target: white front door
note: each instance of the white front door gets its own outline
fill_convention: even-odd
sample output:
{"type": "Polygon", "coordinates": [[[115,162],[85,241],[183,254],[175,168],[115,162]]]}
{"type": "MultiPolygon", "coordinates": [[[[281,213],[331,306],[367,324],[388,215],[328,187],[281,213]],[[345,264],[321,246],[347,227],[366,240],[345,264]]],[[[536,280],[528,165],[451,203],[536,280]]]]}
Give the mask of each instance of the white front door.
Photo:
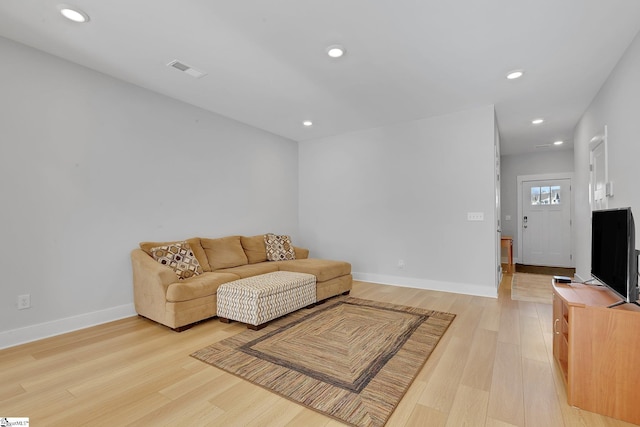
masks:
{"type": "Polygon", "coordinates": [[[565,267],[572,267],[571,242],[571,179],[556,179],[554,180],[534,180],[522,182],[522,216],[521,220],[522,234],[522,263],[530,265],[565,267]]]}

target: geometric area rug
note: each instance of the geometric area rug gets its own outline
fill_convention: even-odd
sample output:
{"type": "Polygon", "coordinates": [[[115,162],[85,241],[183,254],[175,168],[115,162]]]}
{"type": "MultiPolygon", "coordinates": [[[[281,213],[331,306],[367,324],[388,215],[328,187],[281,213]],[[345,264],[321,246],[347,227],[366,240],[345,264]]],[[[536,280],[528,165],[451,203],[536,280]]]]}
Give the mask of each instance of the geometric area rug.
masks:
{"type": "Polygon", "coordinates": [[[248,330],[204,348],[192,354],[195,358],[235,375],[321,413],[353,426],[383,426],[390,416],[454,318],[452,314],[348,297],[337,297],[311,309],[303,309],[271,322],[260,331],[248,330]]]}

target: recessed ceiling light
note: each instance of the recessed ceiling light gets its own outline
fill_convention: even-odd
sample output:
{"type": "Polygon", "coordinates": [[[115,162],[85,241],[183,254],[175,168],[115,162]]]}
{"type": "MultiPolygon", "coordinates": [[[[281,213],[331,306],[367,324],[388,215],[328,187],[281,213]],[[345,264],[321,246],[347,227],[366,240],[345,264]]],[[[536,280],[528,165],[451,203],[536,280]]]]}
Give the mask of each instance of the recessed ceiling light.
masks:
{"type": "Polygon", "coordinates": [[[303,125],[307,127],[309,127],[313,125],[313,122],[309,120],[306,120],[302,122],[303,125]]]}
{"type": "Polygon", "coordinates": [[[540,124],[544,122],[544,119],[540,118],[536,118],[538,119],[534,119],[530,122],[535,125],[536,125],[540,124]]]}
{"type": "Polygon", "coordinates": [[[518,79],[519,78],[523,76],[524,72],[524,70],[514,70],[507,73],[506,78],[510,80],[518,79]]]}
{"type": "Polygon", "coordinates": [[[557,146],[560,145],[564,144],[563,143],[563,141],[561,140],[557,140],[559,141],[555,141],[553,144],[557,146]]]}
{"type": "Polygon", "coordinates": [[[346,51],[344,47],[340,45],[333,45],[328,47],[326,51],[329,56],[333,58],[338,58],[342,57],[345,53],[346,51]]]}
{"type": "Polygon", "coordinates": [[[79,23],[84,23],[90,20],[89,16],[83,11],[77,8],[67,5],[62,4],[57,6],[61,14],[66,18],[72,21],[79,23]]]}

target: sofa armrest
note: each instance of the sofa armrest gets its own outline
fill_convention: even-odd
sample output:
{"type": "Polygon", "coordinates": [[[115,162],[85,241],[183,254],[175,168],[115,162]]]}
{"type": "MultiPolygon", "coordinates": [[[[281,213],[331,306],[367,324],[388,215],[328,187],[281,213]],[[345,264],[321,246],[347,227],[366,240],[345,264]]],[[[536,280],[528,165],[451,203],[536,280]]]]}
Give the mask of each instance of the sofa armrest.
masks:
{"type": "Polygon", "coordinates": [[[294,246],[294,250],[296,259],[307,259],[309,255],[309,249],[303,248],[298,247],[294,246]]]}
{"type": "Polygon", "coordinates": [[[171,268],[164,266],[157,262],[150,256],[140,249],[134,249],[131,253],[131,257],[133,274],[134,302],[135,308],[138,314],[159,322],[164,323],[165,315],[166,297],[167,289],[169,285],[178,281],[177,275],[171,268]]]}

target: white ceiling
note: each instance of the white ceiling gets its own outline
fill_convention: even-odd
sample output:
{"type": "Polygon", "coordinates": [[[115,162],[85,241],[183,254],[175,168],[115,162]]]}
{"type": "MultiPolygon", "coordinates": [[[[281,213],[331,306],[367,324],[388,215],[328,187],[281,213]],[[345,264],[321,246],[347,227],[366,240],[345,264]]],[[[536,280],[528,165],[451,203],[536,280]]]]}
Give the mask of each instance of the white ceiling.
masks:
{"type": "Polygon", "coordinates": [[[107,74],[296,141],[301,141],[495,104],[504,155],[535,151],[534,146],[565,138],[570,149],[573,128],[640,28],[640,0],[379,0],[77,0],[73,3],[92,17],[89,23],[78,24],[65,20],[57,11],[58,0],[1,0],[0,5],[0,35],[107,74]],[[209,74],[198,80],[165,65],[175,58],[209,74]],[[348,48],[346,56],[337,60],[325,55],[326,46],[338,43],[348,48]],[[507,81],[504,76],[509,70],[522,68],[527,72],[521,80],[507,81]],[[543,125],[531,126],[530,121],[538,116],[547,119],[543,125]],[[300,123],[307,118],[315,124],[308,129],[300,123]]]}

